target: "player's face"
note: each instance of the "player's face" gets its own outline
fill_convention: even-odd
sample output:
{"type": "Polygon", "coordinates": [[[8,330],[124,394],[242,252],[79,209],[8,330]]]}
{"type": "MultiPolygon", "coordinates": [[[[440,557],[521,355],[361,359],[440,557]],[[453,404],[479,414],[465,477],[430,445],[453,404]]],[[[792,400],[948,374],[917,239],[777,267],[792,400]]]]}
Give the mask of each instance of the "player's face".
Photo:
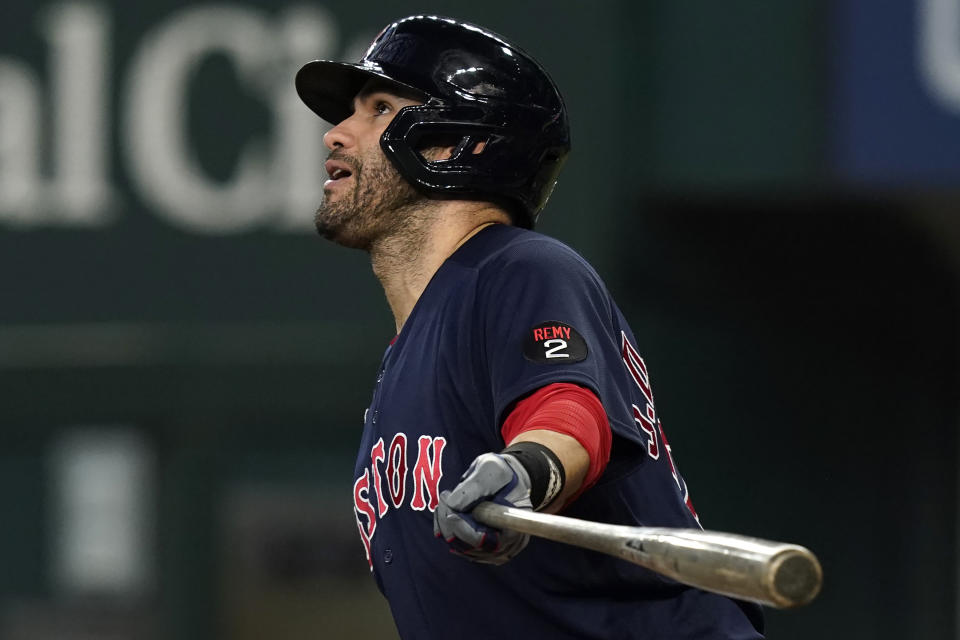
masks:
{"type": "Polygon", "coordinates": [[[325,167],[329,176],[324,185],[324,198],[315,216],[316,228],[321,235],[346,246],[368,249],[374,240],[402,225],[402,215],[394,215],[399,211],[414,205],[423,197],[402,177],[382,151],[379,142],[384,131],[398,111],[405,106],[419,104],[418,101],[394,95],[386,88],[368,84],[354,100],[354,113],[324,135],[324,143],[331,150],[325,167]]]}

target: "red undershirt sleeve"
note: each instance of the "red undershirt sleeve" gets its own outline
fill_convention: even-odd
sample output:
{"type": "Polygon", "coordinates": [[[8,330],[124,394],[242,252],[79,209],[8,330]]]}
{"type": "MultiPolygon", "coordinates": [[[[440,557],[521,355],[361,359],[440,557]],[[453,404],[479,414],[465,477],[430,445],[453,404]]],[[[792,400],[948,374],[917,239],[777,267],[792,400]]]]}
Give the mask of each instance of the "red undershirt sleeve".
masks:
{"type": "Polygon", "coordinates": [[[589,469],[581,487],[571,499],[575,498],[595,483],[605,469],[610,457],[612,434],[606,413],[597,396],[589,389],[570,383],[553,383],[541,388],[519,402],[506,418],[501,429],[504,442],[508,444],[519,434],[534,429],[548,430],[568,435],[576,439],[587,452],[590,460],[589,469]]]}

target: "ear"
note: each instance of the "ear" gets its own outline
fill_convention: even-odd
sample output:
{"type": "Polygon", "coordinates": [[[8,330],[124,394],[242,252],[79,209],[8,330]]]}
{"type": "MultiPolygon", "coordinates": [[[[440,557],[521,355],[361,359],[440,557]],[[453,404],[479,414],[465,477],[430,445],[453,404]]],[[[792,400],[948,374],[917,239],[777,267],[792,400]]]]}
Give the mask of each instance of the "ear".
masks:
{"type": "Polygon", "coordinates": [[[463,136],[457,145],[433,144],[428,144],[422,150],[418,152],[423,159],[434,162],[441,162],[459,158],[466,153],[468,149],[472,155],[478,155],[482,153],[486,146],[488,140],[484,139],[477,141],[471,136],[463,136]]]}
{"type": "Polygon", "coordinates": [[[439,160],[447,160],[459,158],[462,155],[469,149],[471,154],[477,155],[482,153],[487,143],[486,139],[474,142],[474,139],[470,136],[465,136],[457,146],[450,146],[438,147],[438,156],[434,159],[439,160]]]}

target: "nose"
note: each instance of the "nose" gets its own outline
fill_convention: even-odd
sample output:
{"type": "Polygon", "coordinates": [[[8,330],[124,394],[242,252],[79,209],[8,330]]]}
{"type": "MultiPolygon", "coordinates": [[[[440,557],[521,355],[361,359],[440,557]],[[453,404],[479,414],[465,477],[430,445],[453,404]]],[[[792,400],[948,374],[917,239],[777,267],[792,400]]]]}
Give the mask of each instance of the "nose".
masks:
{"type": "Polygon", "coordinates": [[[351,116],[333,127],[324,134],[323,139],[324,144],[328,149],[333,150],[338,147],[351,147],[355,141],[355,136],[350,125],[353,117],[351,116]]]}

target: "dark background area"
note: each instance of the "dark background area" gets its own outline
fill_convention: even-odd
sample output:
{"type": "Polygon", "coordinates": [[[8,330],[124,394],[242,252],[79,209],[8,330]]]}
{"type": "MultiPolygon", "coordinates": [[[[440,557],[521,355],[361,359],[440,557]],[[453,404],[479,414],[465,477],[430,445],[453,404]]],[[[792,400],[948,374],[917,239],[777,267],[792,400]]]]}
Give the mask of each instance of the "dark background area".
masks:
{"type": "Polygon", "coordinates": [[[957,336],[956,282],[937,243],[912,223],[902,203],[836,195],[785,201],[781,198],[655,198],[646,201],[636,237],[655,238],[658,248],[638,252],[646,277],[630,286],[642,292],[633,315],[647,324],[645,348],[665,425],[704,524],[719,529],[748,530],[772,539],[801,539],[820,554],[826,576],[822,596],[806,611],[768,612],[771,637],[953,637],[956,553],[955,549],[957,336]]]}
{"type": "MultiPolygon", "coordinates": [[[[570,244],[594,263],[630,320],[652,377],[663,425],[705,527],[800,543],[819,554],[826,576],[822,594],[805,609],[766,612],[770,638],[956,638],[958,397],[960,376],[960,223],[957,219],[960,138],[940,135],[935,157],[957,159],[928,173],[916,148],[896,152],[924,112],[900,107],[909,91],[953,131],[960,117],[923,94],[918,62],[901,59],[923,34],[913,20],[929,3],[919,0],[875,13],[858,0],[833,3],[671,1],[568,3],[390,3],[376,1],[360,7],[318,5],[330,56],[356,55],[387,21],[407,13],[435,11],[479,22],[516,41],[543,61],[565,93],[573,124],[574,150],[538,229],[570,244]],[[876,146],[905,166],[870,164],[876,146]]],[[[107,176],[116,196],[111,222],[85,227],[53,221],[57,200],[25,222],[0,198],[0,638],[220,638],[393,637],[388,613],[369,576],[351,511],[352,470],[361,423],[382,349],[393,334],[389,312],[364,255],[332,246],[309,233],[310,207],[299,232],[277,227],[267,210],[261,223],[225,234],[178,227],[143,193],[124,149],[133,63],[160,29],[207,5],[154,0],[136,14],[116,2],[99,5],[106,27],[109,127],[107,176]],[[150,453],[149,483],[139,499],[152,517],[141,548],[150,576],[124,591],[65,584],[58,574],[57,446],[74,434],[133,433],[150,453]]],[[[294,4],[229,4],[268,31],[258,50],[245,39],[258,73],[239,72],[236,52],[208,51],[190,68],[183,105],[190,152],[210,185],[229,185],[248,150],[279,144],[282,120],[270,97],[293,89],[283,74],[305,60],[289,52],[289,34],[278,27],[294,4]]],[[[53,5],[17,1],[0,7],[0,72],[14,67],[34,78],[42,118],[53,120],[51,46],[40,24],[53,5]]],[[[55,183],[51,132],[38,141],[44,179],[55,183]]],[[[18,113],[3,99],[14,91],[10,73],[0,73],[0,125],[18,113]]],[[[0,126],[0,178],[12,169],[10,158],[0,126]]]]}

